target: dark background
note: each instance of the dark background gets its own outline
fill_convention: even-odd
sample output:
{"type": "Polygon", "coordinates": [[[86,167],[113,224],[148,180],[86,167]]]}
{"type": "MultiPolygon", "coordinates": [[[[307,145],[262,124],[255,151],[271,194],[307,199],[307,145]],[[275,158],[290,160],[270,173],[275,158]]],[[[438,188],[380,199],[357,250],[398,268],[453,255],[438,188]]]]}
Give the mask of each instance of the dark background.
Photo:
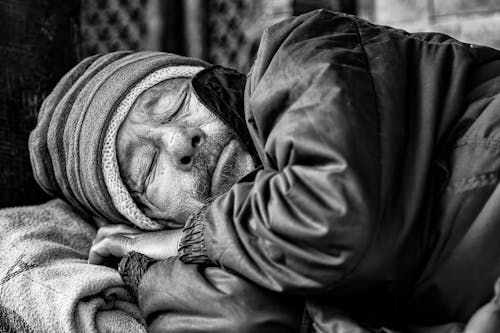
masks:
{"type": "Polygon", "coordinates": [[[40,203],[49,199],[33,180],[27,147],[28,134],[35,125],[37,114],[41,104],[62,75],[84,57],[97,53],[121,50],[161,50],[200,58],[246,72],[251,64],[264,28],[282,19],[318,8],[325,8],[357,15],[379,23],[395,25],[411,31],[438,30],[468,41],[500,46],[500,1],[496,0],[80,0],[0,0],[0,207],[40,203]]]}

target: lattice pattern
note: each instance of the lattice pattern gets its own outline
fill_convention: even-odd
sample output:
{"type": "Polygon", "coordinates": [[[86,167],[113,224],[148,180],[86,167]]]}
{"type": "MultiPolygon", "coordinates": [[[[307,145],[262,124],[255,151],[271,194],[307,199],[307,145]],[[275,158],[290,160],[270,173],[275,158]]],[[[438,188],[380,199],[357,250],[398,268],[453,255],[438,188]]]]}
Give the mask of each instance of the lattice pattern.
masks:
{"type": "Polygon", "coordinates": [[[292,0],[210,0],[208,7],[208,57],[210,62],[227,66],[246,72],[251,64],[257,50],[261,35],[265,28],[277,21],[292,15],[292,0]]]}
{"type": "Polygon", "coordinates": [[[245,73],[249,69],[259,45],[260,38],[265,28],[283,19],[319,8],[324,8],[332,10],[354,13],[355,2],[351,0],[205,0],[207,5],[207,26],[208,30],[207,35],[208,61],[234,68],[245,73]]]}
{"type": "Polygon", "coordinates": [[[101,53],[122,50],[141,50],[145,48],[144,42],[148,33],[147,14],[147,9],[151,0],[94,0],[92,1],[82,1],[81,20],[82,52],[83,57],[97,53],[101,53]]]}

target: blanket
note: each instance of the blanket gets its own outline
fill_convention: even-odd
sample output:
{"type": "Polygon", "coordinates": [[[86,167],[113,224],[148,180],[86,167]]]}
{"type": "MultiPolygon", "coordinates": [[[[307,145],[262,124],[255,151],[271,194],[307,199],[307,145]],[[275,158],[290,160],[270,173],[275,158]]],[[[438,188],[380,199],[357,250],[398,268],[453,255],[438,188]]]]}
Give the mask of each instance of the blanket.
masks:
{"type": "Polygon", "coordinates": [[[88,265],[87,254],[96,233],[94,224],[81,218],[69,205],[60,200],[52,200],[45,204],[37,206],[10,208],[0,210],[0,324],[0,332],[15,332],[19,333],[48,332],[146,332],[139,309],[124,286],[116,270],[104,266],[88,265]]]}

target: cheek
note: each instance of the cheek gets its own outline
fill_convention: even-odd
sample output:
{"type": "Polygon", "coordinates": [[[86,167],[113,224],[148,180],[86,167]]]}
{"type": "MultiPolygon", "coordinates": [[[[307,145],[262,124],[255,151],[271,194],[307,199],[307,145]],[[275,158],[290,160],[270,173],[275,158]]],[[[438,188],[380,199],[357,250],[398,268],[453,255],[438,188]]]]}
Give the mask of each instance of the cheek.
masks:
{"type": "Polygon", "coordinates": [[[183,181],[179,175],[171,168],[164,168],[159,170],[152,183],[148,185],[147,193],[149,201],[160,209],[171,208],[179,205],[184,188],[183,181]]]}
{"type": "Polygon", "coordinates": [[[159,170],[154,180],[148,187],[146,195],[150,203],[160,210],[166,212],[171,215],[176,215],[185,213],[200,206],[191,194],[196,182],[194,178],[190,175],[168,167],[163,167],[163,169],[159,170]]]}
{"type": "Polygon", "coordinates": [[[196,108],[196,112],[192,113],[193,119],[193,125],[197,126],[204,131],[207,136],[220,135],[221,133],[230,131],[229,129],[220,118],[203,106],[201,105],[200,107],[196,108]]]}
{"type": "Polygon", "coordinates": [[[200,127],[205,134],[209,137],[217,137],[221,135],[226,135],[230,132],[228,127],[220,120],[214,116],[213,116],[210,121],[205,122],[201,127],[200,127]]]}

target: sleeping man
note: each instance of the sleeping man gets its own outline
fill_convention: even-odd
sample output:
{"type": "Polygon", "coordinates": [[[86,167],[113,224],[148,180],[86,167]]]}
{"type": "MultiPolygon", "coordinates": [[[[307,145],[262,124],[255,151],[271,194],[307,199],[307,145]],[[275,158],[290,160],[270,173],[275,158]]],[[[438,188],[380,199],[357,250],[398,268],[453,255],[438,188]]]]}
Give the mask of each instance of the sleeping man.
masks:
{"type": "MultiPolygon", "coordinates": [[[[179,233],[190,214],[199,210],[213,197],[225,191],[240,178],[254,168],[254,158],[243,144],[249,144],[248,133],[238,133],[229,124],[243,121],[235,110],[241,110],[244,76],[236,72],[219,67],[210,67],[204,62],[164,53],[152,52],[118,52],[89,58],[83,61],[64,77],[46,100],[40,112],[38,124],[30,136],[30,147],[35,175],[43,188],[50,193],[65,198],[85,215],[104,226],[98,231],[89,256],[89,263],[100,264],[106,257],[99,249],[111,239],[110,234],[124,234],[144,246],[144,252],[155,258],[162,258],[172,244],[164,240],[171,237],[167,232],[179,233]],[[227,96],[214,94],[214,98],[225,99],[216,101],[221,108],[218,116],[202,104],[191,87],[196,84],[203,84],[205,88],[227,90],[227,96]],[[143,232],[163,229],[167,231],[143,232]]],[[[166,283],[185,294],[185,302],[193,302],[188,292],[197,290],[197,297],[203,300],[207,313],[188,322],[170,323],[166,326],[159,320],[154,320],[148,328],[152,331],[186,332],[186,326],[204,332],[288,332],[296,330],[302,318],[303,308],[300,301],[294,301],[253,284],[245,279],[216,268],[198,271],[193,264],[189,266],[178,262],[173,270],[175,281],[166,283]],[[238,299],[241,305],[228,307],[226,293],[238,299]]],[[[166,276],[154,281],[161,284],[166,281],[166,276]]],[[[147,301],[154,302],[155,298],[146,297],[147,301]]],[[[126,280],[134,287],[133,280],[126,280]]]]}
{"type": "Polygon", "coordinates": [[[411,34],[322,10],[286,20],[265,31],[256,60],[248,77],[216,65],[164,53],[115,53],[87,58],[64,77],[45,102],[30,142],[34,172],[41,186],[48,192],[64,198],[83,213],[102,223],[89,254],[90,264],[104,264],[114,257],[123,257],[118,271],[136,295],[144,318],[151,332],[291,332],[312,329],[318,332],[336,332],[342,329],[363,331],[383,327],[403,332],[496,332],[499,309],[493,287],[500,274],[500,262],[498,186],[500,121],[500,51],[466,44],[440,34],[411,34]]]}

